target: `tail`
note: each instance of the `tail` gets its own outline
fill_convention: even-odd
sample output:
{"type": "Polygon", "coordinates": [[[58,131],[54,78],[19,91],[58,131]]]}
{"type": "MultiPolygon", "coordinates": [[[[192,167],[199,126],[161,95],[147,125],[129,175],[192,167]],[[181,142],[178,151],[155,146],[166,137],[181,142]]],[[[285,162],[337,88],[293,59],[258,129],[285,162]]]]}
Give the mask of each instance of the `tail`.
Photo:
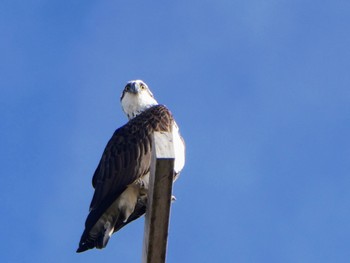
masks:
{"type": "MultiPolygon", "coordinates": [[[[79,246],[76,252],[79,253],[95,247],[99,249],[106,247],[110,237],[114,231],[114,223],[115,223],[113,219],[110,221],[104,219],[108,216],[102,216],[92,228],[90,228],[86,227],[82,235],[81,239],[79,243],[79,246]]],[[[88,216],[87,221],[88,223],[89,218],[88,216]]]]}
{"type": "Polygon", "coordinates": [[[78,249],[75,251],[78,253],[83,252],[90,249],[95,248],[95,247],[100,249],[104,248],[107,244],[109,240],[110,236],[109,237],[108,232],[111,230],[106,229],[106,231],[102,232],[99,236],[95,237],[94,237],[90,235],[85,230],[80,241],[78,249]]]}
{"type": "Polygon", "coordinates": [[[104,213],[97,221],[93,220],[95,216],[93,211],[91,211],[86,221],[85,225],[85,229],[80,240],[78,249],[75,252],[80,253],[90,249],[96,248],[100,249],[105,248],[110,238],[113,233],[118,231],[126,225],[144,215],[146,211],[147,198],[139,198],[137,202],[134,210],[126,222],[123,221],[123,217],[119,211],[119,210],[112,214],[104,213]],[[96,222],[94,225],[90,224],[91,220],[96,222]]]}

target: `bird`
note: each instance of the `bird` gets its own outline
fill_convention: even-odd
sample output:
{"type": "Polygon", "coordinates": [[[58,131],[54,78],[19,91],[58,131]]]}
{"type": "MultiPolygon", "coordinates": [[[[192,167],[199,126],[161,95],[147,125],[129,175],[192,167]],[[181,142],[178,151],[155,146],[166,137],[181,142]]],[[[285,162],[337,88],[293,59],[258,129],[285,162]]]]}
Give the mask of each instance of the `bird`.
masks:
{"type": "Polygon", "coordinates": [[[120,97],[121,106],[128,119],[127,123],[116,130],[106,145],[99,163],[93,175],[92,184],[94,191],[88,215],[85,222],[85,228],[81,237],[77,253],[95,248],[100,249],[105,248],[112,234],[116,232],[126,225],[144,215],[147,209],[147,200],[151,161],[152,149],[152,134],[157,131],[172,132],[174,149],[174,181],[177,179],[185,164],[185,143],[172,114],[167,107],[157,102],[147,84],[141,80],[130,80],[126,85],[120,97]]]}

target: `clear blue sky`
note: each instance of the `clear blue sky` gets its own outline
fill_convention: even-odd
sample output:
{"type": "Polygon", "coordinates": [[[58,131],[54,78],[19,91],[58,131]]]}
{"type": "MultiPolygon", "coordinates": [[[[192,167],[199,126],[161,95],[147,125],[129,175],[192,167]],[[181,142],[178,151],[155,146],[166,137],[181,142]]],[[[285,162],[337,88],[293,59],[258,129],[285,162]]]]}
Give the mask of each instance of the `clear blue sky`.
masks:
{"type": "Polygon", "coordinates": [[[172,208],[168,253],[168,263],[183,262],[285,262],[347,262],[350,257],[350,73],[350,2],[338,0],[310,1],[236,0],[152,1],[27,1],[5,0],[0,3],[0,46],[1,178],[0,205],[1,211],[0,262],[140,262],[143,233],[143,219],[130,225],[113,236],[106,249],[89,251],[82,254],[75,254],[93,192],[91,179],[106,143],[115,129],[127,122],[119,103],[120,92],[129,79],[143,79],[149,86],[159,102],[168,106],[175,116],[187,143],[187,164],[174,189],[177,200],[172,208]]]}

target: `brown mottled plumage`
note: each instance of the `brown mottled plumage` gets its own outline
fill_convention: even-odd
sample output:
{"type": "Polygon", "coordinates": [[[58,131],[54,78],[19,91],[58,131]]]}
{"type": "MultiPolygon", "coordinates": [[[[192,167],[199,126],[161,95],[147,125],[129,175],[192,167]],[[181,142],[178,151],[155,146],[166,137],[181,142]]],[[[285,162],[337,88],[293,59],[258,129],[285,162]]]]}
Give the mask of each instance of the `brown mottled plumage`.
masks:
{"type": "Polygon", "coordinates": [[[132,119],[127,124],[116,130],[105,149],[99,164],[94,174],[92,182],[95,192],[90,207],[90,212],[86,220],[85,229],[82,235],[77,252],[82,252],[88,249],[105,247],[111,234],[144,214],[146,210],[147,194],[141,191],[138,195],[136,205],[130,216],[126,216],[126,212],[118,206],[117,200],[128,187],[130,184],[140,181],[137,185],[142,189],[143,185],[142,177],[149,173],[150,168],[152,144],[152,135],[154,131],[162,131],[171,132],[174,122],[173,118],[169,110],[164,105],[156,105],[147,109],[132,119]]]}

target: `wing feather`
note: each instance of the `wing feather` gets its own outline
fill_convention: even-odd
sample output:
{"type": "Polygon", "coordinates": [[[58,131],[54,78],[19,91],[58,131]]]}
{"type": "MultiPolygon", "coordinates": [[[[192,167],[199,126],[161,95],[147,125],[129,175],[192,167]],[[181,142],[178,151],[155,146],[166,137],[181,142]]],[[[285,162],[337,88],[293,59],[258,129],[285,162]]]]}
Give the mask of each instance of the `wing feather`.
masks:
{"type": "MultiPolygon", "coordinates": [[[[171,131],[172,128],[173,118],[169,110],[164,105],[158,105],[150,108],[139,115],[120,128],[116,130],[106,146],[92,179],[92,184],[95,190],[90,206],[90,212],[86,220],[84,233],[79,244],[90,248],[94,238],[89,233],[96,223],[104,214],[113,202],[118,198],[128,185],[149,172],[151,159],[152,135],[154,131],[171,131]]],[[[144,204],[137,212],[135,208],[135,214],[129,222],[143,214],[145,209],[144,204]]],[[[124,223],[117,228],[124,226],[124,223]]]]}

